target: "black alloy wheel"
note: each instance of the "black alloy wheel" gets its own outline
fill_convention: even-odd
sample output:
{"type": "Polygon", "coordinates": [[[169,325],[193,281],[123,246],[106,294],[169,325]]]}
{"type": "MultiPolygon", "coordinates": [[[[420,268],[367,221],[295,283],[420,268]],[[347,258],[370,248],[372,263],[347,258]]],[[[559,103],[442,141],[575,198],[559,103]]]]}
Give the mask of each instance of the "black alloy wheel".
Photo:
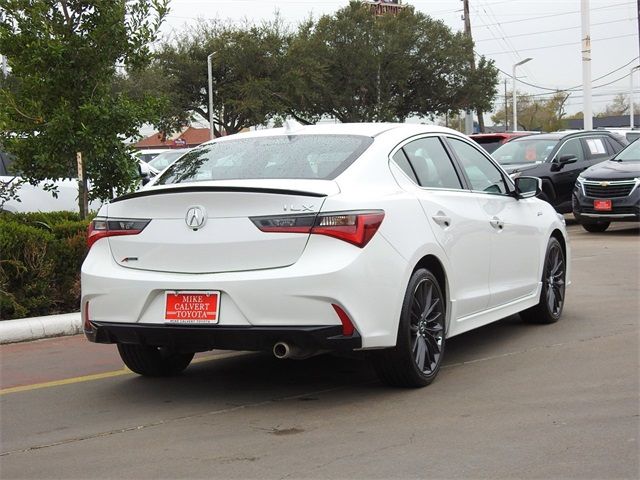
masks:
{"type": "Polygon", "coordinates": [[[372,352],[374,366],[382,381],[392,386],[409,387],[422,387],[431,383],[438,374],[442,361],[445,345],[445,329],[446,307],[445,299],[438,281],[432,273],[425,269],[418,269],[411,277],[405,296],[399,325],[397,342],[395,348],[372,352]]]}
{"type": "Polygon", "coordinates": [[[565,301],[566,275],[566,262],[563,249],[559,241],[555,238],[551,236],[547,249],[544,265],[542,279],[542,288],[540,300],[536,306],[521,312],[521,317],[530,322],[548,324],[558,321],[562,313],[565,301]]]}
{"type": "Polygon", "coordinates": [[[427,277],[422,279],[415,288],[410,311],[410,331],[412,350],[416,366],[424,375],[431,375],[439,366],[444,344],[444,303],[436,282],[427,277]]]}

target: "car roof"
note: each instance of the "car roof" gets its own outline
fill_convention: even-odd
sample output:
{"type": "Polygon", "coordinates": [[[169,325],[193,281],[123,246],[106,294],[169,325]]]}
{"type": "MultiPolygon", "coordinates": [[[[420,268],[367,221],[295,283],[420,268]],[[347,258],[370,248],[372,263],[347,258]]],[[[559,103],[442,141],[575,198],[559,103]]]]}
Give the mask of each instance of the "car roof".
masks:
{"type": "MultiPolygon", "coordinates": [[[[611,132],[606,131],[602,130],[571,130],[569,131],[561,131],[548,133],[538,134],[530,137],[526,137],[527,140],[560,140],[570,136],[577,137],[587,136],[594,135],[599,135],[612,136],[611,132]]],[[[525,139],[523,138],[515,138],[511,141],[515,142],[520,141],[525,139]]]]}
{"type": "Polygon", "coordinates": [[[505,132],[483,133],[472,134],[468,136],[473,139],[480,138],[511,138],[530,135],[535,134],[539,134],[539,132],[527,131],[518,131],[516,132],[505,132]]]}
{"type": "Polygon", "coordinates": [[[324,123],[313,125],[303,125],[295,122],[289,127],[271,128],[239,133],[232,136],[216,138],[213,142],[226,140],[227,138],[232,139],[260,137],[279,135],[305,135],[309,134],[326,135],[357,135],[375,137],[381,134],[389,131],[401,129],[413,133],[446,133],[450,134],[461,135],[460,132],[444,127],[429,125],[405,123],[342,123],[334,124],[324,123]]]}

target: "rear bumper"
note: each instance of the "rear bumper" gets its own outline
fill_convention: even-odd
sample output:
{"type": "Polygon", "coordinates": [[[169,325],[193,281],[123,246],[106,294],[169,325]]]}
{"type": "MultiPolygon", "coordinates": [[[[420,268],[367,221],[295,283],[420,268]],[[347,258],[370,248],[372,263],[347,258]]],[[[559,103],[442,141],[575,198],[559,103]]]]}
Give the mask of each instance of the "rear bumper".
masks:
{"type": "Polygon", "coordinates": [[[91,329],[84,332],[89,341],[97,343],[122,343],[159,346],[169,346],[179,351],[195,352],[216,349],[257,351],[272,349],[274,344],[281,340],[303,348],[336,351],[350,351],[361,348],[362,344],[361,338],[357,332],[350,336],[342,335],[342,326],[263,327],[239,326],[211,326],[193,325],[185,326],[119,323],[91,321],[91,329]]]}

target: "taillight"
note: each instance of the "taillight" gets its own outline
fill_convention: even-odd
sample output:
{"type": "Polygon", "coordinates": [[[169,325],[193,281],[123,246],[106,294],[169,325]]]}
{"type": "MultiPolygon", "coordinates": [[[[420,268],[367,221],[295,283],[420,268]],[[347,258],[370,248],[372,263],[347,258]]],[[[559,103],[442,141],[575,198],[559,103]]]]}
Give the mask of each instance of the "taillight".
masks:
{"type": "Polygon", "coordinates": [[[380,210],[372,211],[336,212],[316,214],[291,215],[250,218],[256,226],[263,232],[292,233],[299,233],[325,235],[342,240],[362,248],[370,241],[380,227],[385,214],[380,210]]]}
{"type": "Polygon", "coordinates": [[[88,225],[87,246],[89,250],[98,239],[112,236],[131,235],[136,235],[142,232],[149,223],[150,219],[115,219],[100,217],[97,217],[88,225]]]}

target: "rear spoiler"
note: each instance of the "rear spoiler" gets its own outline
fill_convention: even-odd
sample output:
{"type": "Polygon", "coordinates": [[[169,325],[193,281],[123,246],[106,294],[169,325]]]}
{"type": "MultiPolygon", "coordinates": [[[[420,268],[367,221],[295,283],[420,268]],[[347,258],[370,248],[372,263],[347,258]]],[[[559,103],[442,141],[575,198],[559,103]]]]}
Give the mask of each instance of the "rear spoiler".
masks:
{"type": "Polygon", "coordinates": [[[197,186],[191,185],[189,186],[184,186],[164,188],[153,188],[145,190],[141,190],[120,196],[110,201],[110,203],[114,203],[125,200],[157,195],[202,192],[235,192],[258,193],[287,195],[313,197],[323,198],[327,196],[327,194],[297,190],[271,188],[251,187],[215,186],[197,186]]]}

